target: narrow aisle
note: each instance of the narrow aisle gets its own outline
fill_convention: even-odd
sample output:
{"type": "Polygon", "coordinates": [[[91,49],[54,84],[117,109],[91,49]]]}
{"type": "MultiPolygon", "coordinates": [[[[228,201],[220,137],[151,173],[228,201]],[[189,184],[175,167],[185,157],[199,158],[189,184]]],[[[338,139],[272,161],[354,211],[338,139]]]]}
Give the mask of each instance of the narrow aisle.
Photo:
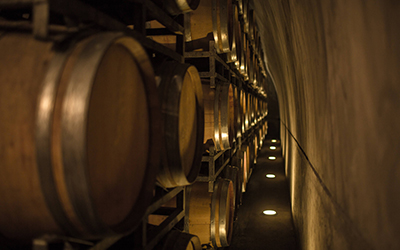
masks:
{"type": "Polygon", "coordinates": [[[257,163],[249,180],[246,193],[243,194],[243,205],[239,207],[238,217],[234,224],[233,236],[231,246],[225,249],[234,250],[295,250],[295,235],[291,216],[290,203],[289,186],[284,174],[284,162],[282,158],[280,141],[272,142],[270,138],[267,138],[258,156],[257,163]],[[263,210],[272,210],[276,211],[276,215],[264,215],[263,210]],[[267,178],[266,174],[273,174],[276,178],[267,178]],[[270,155],[277,158],[274,160],[269,160],[270,155]],[[272,147],[276,147],[275,151],[272,147]]]}

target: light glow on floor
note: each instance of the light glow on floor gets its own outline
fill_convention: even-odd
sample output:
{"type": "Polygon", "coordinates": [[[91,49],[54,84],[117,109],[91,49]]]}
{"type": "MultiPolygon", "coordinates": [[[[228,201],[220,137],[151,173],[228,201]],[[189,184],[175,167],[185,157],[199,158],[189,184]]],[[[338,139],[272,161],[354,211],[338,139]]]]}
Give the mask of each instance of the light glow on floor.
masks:
{"type": "Polygon", "coordinates": [[[271,151],[272,150],[276,150],[276,147],[274,146],[270,146],[271,151]]]}
{"type": "Polygon", "coordinates": [[[274,210],[265,210],[264,209],[263,214],[268,215],[275,215],[278,213],[274,210]]]}
{"type": "Polygon", "coordinates": [[[272,139],[271,141],[272,143],[276,143],[278,141],[276,139],[272,139]]]}
{"type": "Polygon", "coordinates": [[[268,159],[271,160],[276,160],[276,157],[274,156],[269,156],[268,159]]]}
{"type": "Polygon", "coordinates": [[[274,174],[268,174],[267,173],[266,178],[268,178],[272,179],[276,177],[274,174]]]}

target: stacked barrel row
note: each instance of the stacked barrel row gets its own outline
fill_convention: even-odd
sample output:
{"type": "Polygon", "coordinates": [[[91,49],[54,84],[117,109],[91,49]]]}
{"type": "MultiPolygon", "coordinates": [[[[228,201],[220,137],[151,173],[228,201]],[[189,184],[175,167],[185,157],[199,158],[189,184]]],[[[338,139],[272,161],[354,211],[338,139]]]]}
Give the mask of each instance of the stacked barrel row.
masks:
{"type": "MultiPolygon", "coordinates": [[[[29,33],[14,31],[0,31],[0,138],[0,200],[0,233],[9,238],[29,240],[47,234],[65,235],[83,239],[97,240],[108,236],[130,232],[138,226],[152,198],[156,182],[165,188],[189,185],[194,182],[199,172],[204,143],[208,141],[218,150],[228,149],[252,130],[261,127],[260,122],[267,112],[267,104],[255,93],[226,82],[212,88],[201,80],[195,66],[168,60],[164,62],[152,62],[140,43],[133,38],[117,32],[81,33],[57,42],[35,40],[29,33]]],[[[229,245],[235,208],[245,187],[259,139],[248,138],[224,172],[222,178],[215,182],[213,193],[209,193],[206,183],[194,183],[189,201],[190,235],[170,232],[170,244],[178,238],[199,250],[198,236],[202,243],[220,247],[229,245]]],[[[237,23],[230,28],[236,32],[227,49],[222,32],[225,22],[214,15],[212,32],[220,30],[219,36],[213,38],[222,53],[229,55],[228,60],[250,87],[263,88],[262,64],[257,47],[255,25],[246,31],[243,13],[239,22],[240,4],[205,0],[201,7],[208,6],[208,14],[213,8],[209,4],[227,5],[237,15],[229,21],[237,23]],[[237,44],[236,53],[232,44],[237,44]],[[247,39],[245,47],[242,39],[247,39]]]]}
{"type": "Polygon", "coordinates": [[[228,81],[216,81],[215,87],[211,87],[209,79],[202,79],[202,86],[204,102],[204,142],[208,151],[220,151],[237,148],[228,165],[214,183],[213,192],[209,192],[209,182],[197,182],[190,186],[189,213],[189,233],[198,235],[201,243],[216,248],[229,246],[232,235],[234,216],[240,204],[259,150],[267,131],[265,119],[268,109],[265,99],[266,86],[264,66],[262,59],[262,51],[253,9],[249,10],[249,1],[209,0],[202,0],[197,9],[190,13],[190,31],[191,40],[187,48],[197,51],[215,50],[230,66],[236,77],[240,80],[241,84],[234,84],[228,81]],[[209,48],[210,40],[214,40],[215,48],[209,48]]]}
{"type": "Polygon", "coordinates": [[[265,65],[263,61],[264,55],[259,34],[254,10],[249,8],[249,1],[243,0],[238,1],[230,0],[202,0],[198,8],[190,14],[191,26],[191,39],[194,49],[199,49],[208,50],[208,38],[212,37],[215,42],[215,48],[218,54],[226,54],[227,62],[232,63],[238,72],[247,82],[250,85],[262,93],[262,91],[266,92],[266,83],[265,78],[266,76],[265,65]]]}
{"type": "Polygon", "coordinates": [[[154,66],[142,46],[133,38],[114,32],[82,34],[59,43],[35,40],[29,33],[3,31],[0,40],[1,69],[0,104],[0,145],[1,149],[0,162],[0,196],[2,200],[0,226],[1,233],[10,238],[28,239],[48,233],[86,239],[98,239],[111,235],[131,231],[139,224],[152,198],[156,181],[165,188],[192,184],[198,175],[203,147],[204,122],[203,99],[200,78],[195,66],[169,61],[154,66]]]}

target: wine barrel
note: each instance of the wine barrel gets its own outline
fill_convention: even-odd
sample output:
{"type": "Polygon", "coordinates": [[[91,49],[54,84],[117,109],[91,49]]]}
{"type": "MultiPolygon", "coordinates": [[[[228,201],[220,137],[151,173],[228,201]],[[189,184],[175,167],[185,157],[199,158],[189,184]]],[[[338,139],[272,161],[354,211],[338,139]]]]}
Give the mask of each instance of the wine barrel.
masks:
{"type": "Polygon", "coordinates": [[[229,148],[232,146],[234,139],[234,135],[233,128],[234,118],[232,115],[234,112],[234,107],[230,105],[231,103],[230,99],[233,98],[232,88],[231,84],[224,84],[222,85],[218,85],[216,89],[220,89],[218,100],[218,131],[219,137],[216,138],[216,143],[220,146],[220,150],[224,150],[229,148]]]}
{"type": "Polygon", "coordinates": [[[252,52],[250,60],[251,60],[252,66],[252,76],[250,78],[249,84],[255,86],[257,86],[257,76],[259,69],[258,70],[258,65],[256,55],[254,52],[252,52]]]}
{"type": "Polygon", "coordinates": [[[247,97],[248,113],[249,125],[251,128],[254,124],[253,117],[254,117],[253,110],[253,96],[249,93],[248,93],[247,97]]]}
{"type": "Polygon", "coordinates": [[[258,99],[257,108],[258,114],[258,118],[260,122],[263,118],[262,107],[262,105],[263,101],[260,99],[258,99]]]}
{"type": "Polygon", "coordinates": [[[196,10],[191,13],[190,21],[191,25],[191,39],[193,42],[194,49],[201,49],[208,50],[208,43],[210,39],[214,39],[217,53],[227,53],[232,50],[233,34],[233,13],[234,9],[232,4],[232,0],[202,0],[196,10]]]}
{"type": "Polygon", "coordinates": [[[268,115],[268,103],[267,102],[263,102],[263,111],[264,117],[268,115]]]}
{"type": "Polygon", "coordinates": [[[216,135],[215,122],[216,121],[218,121],[218,102],[216,99],[216,90],[215,88],[211,88],[208,82],[202,82],[203,99],[204,105],[204,135],[203,144],[208,143],[209,140],[211,140],[214,147],[216,147],[215,137],[219,137],[219,136],[218,132],[216,135]]]}
{"type": "Polygon", "coordinates": [[[245,91],[241,91],[240,104],[242,112],[241,111],[242,117],[242,133],[244,133],[248,130],[249,124],[247,109],[247,94],[245,91]]]}
{"type": "Polygon", "coordinates": [[[243,30],[245,33],[249,33],[249,5],[250,1],[248,0],[243,0],[243,12],[242,16],[243,20],[243,30]]]}
{"type": "Polygon", "coordinates": [[[254,126],[256,124],[255,109],[255,100],[256,98],[252,95],[250,95],[250,112],[251,126],[254,126]]]}
{"type": "Polygon", "coordinates": [[[258,26],[256,23],[254,30],[255,28],[255,50],[256,52],[259,56],[261,58],[261,62],[263,61],[263,57],[261,55],[261,38],[258,30],[258,26]]]}
{"type": "Polygon", "coordinates": [[[204,111],[203,96],[201,82],[197,68],[191,65],[174,62],[165,62],[157,69],[156,73],[160,80],[158,87],[159,98],[161,103],[161,109],[163,117],[164,129],[164,134],[163,147],[164,153],[160,171],[157,177],[157,181],[162,185],[169,188],[179,186],[188,185],[194,182],[200,170],[201,158],[203,149],[204,127],[204,111]]]}
{"type": "Polygon", "coordinates": [[[200,0],[162,0],[163,4],[163,9],[167,10],[168,13],[172,15],[177,15],[190,12],[197,9],[198,5],[199,7],[200,0]]]}
{"type": "Polygon", "coordinates": [[[259,105],[260,100],[257,98],[255,98],[254,103],[255,107],[254,105],[255,111],[254,110],[255,114],[255,118],[257,124],[260,120],[260,116],[259,105]]]}
{"type": "Polygon", "coordinates": [[[236,218],[237,212],[240,204],[242,193],[242,178],[239,167],[233,166],[228,166],[230,165],[226,166],[223,173],[223,177],[227,179],[232,181],[234,191],[235,203],[234,201],[235,207],[235,214],[234,218],[236,218]]]}
{"type": "Polygon", "coordinates": [[[250,147],[247,145],[243,144],[242,147],[241,151],[242,151],[243,166],[242,171],[243,169],[243,177],[242,188],[242,192],[246,192],[247,184],[250,173],[250,147]]]}
{"type": "Polygon", "coordinates": [[[244,3],[246,0],[238,0],[237,3],[238,8],[240,16],[241,15],[243,15],[244,3]]]}
{"type": "Polygon", "coordinates": [[[247,114],[246,112],[247,120],[247,129],[245,130],[249,130],[252,126],[252,121],[251,116],[252,112],[251,99],[251,95],[250,93],[246,93],[246,100],[247,114]]]}
{"type": "Polygon", "coordinates": [[[259,136],[260,140],[259,141],[260,149],[262,148],[264,139],[264,125],[263,123],[259,131],[259,136]]]}
{"type": "Polygon", "coordinates": [[[261,63],[260,59],[257,55],[256,57],[255,60],[256,58],[255,77],[254,86],[258,87],[258,88],[262,87],[262,83],[261,78],[262,77],[261,70],[261,66],[260,68],[261,63]]]}
{"type": "Polygon", "coordinates": [[[230,180],[218,179],[214,185],[214,190],[212,193],[208,192],[208,182],[202,182],[194,183],[191,188],[189,202],[189,233],[198,236],[202,245],[207,244],[211,244],[214,248],[221,247],[225,247],[229,246],[231,240],[233,227],[234,205],[234,191],[232,182],[230,180]]]}
{"type": "Polygon", "coordinates": [[[171,230],[165,237],[155,248],[157,250],[201,250],[202,248],[200,241],[200,239],[195,235],[179,231],[180,230],[171,230]]]}
{"type": "Polygon", "coordinates": [[[258,98],[257,96],[253,96],[253,106],[254,112],[253,110],[254,116],[254,123],[257,124],[258,122],[258,98]]]}
{"type": "Polygon", "coordinates": [[[243,190],[244,180],[244,175],[243,166],[244,168],[243,152],[240,150],[239,150],[232,156],[231,161],[232,167],[234,167],[238,169],[238,175],[239,179],[238,186],[238,192],[235,201],[238,208],[242,203],[243,190]]]}
{"type": "Polygon", "coordinates": [[[57,234],[89,239],[96,239],[116,233],[124,233],[137,226],[151,200],[159,159],[160,150],[158,140],[161,133],[160,121],[161,117],[153,70],[146,53],[138,42],[119,33],[101,33],[76,41],[59,44],[37,41],[31,35],[23,33],[6,33],[0,39],[0,142],[0,146],[6,153],[0,155],[0,198],[2,202],[0,209],[0,232],[8,238],[28,239],[46,234],[57,234]]]}
{"type": "Polygon", "coordinates": [[[250,39],[252,46],[253,44],[253,48],[255,51],[256,29],[256,22],[255,13],[254,9],[250,9],[252,10],[249,10],[249,15],[248,19],[249,23],[249,33],[248,31],[249,37],[249,41],[250,39]]]}
{"type": "Polygon", "coordinates": [[[231,147],[235,138],[234,125],[234,114],[233,95],[233,89],[231,84],[218,84],[215,88],[211,88],[206,82],[202,85],[204,96],[204,143],[211,139],[217,151],[224,150],[231,147]]]}
{"type": "Polygon", "coordinates": [[[259,106],[259,110],[261,119],[263,119],[265,116],[265,106],[264,101],[260,100],[259,106]]]}
{"type": "Polygon", "coordinates": [[[256,133],[254,135],[254,163],[258,162],[257,161],[258,152],[259,146],[259,135],[260,134],[256,133]]]}
{"type": "Polygon", "coordinates": [[[251,54],[250,43],[248,39],[246,34],[244,34],[244,38],[246,41],[245,53],[245,57],[247,69],[245,80],[250,82],[253,81],[249,78],[252,77],[253,70],[253,66],[251,60],[251,54]]]}
{"type": "Polygon", "coordinates": [[[213,16],[213,29],[214,39],[216,46],[217,53],[227,53],[231,51],[232,47],[232,42],[234,38],[233,35],[233,16],[234,6],[231,0],[213,0],[212,12],[213,16]]]}
{"type": "Polygon", "coordinates": [[[254,54],[250,48],[247,53],[247,57],[249,66],[249,71],[248,69],[249,75],[248,80],[249,78],[249,84],[252,85],[254,81],[255,69],[254,60],[253,58],[254,54]]]}
{"type": "Polygon", "coordinates": [[[245,42],[244,39],[245,36],[241,29],[240,23],[238,26],[239,39],[240,41],[240,57],[239,61],[240,65],[239,73],[245,78],[247,69],[247,65],[246,56],[245,52],[247,44],[243,43],[245,42]]]}
{"type": "Polygon", "coordinates": [[[243,67],[244,71],[242,74],[243,76],[245,81],[247,81],[249,80],[249,76],[250,64],[249,66],[250,51],[249,42],[245,33],[242,33],[243,49],[243,62],[244,60],[243,67]]]}
{"type": "Polygon", "coordinates": [[[235,118],[235,132],[236,138],[237,138],[241,137],[242,131],[242,115],[240,105],[240,96],[241,90],[238,88],[234,86],[233,87],[233,98],[234,102],[235,118]]]}
{"type": "Polygon", "coordinates": [[[238,9],[236,5],[233,5],[232,29],[232,44],[230,52],[228,52],[227,57],[227,63],[234,63],[234,64],[237,69],[240,64],[238,61],[239,60],[240,46],[240,41],[238,41],[238,36],[237,38],[238,32],[237,25],[240,25],[238,13],[238,9]]]}
{"type": "Polygon", "coordinates": [[[264,127],[264,137],[267,135],[268,131],[268,124],[269,123],[265,122],[264,127]]]}
{"type": "Polygon", "coordinates": [[[237,120],[238,108],[236,104],[235,94],[236,88],[233,84],[229,84],[228,86],[227,84],[228,98],[229,105],[228,108],[229,115],[228,122],[228,130],[229,142],[229,146],[232,147],[234,142],[237,142],[238,137],[237,134],[237,126],[236,122],[237,120]]]}
{"type": "Polygon", "coordinates": [[[255,154],[255,148],[254,137],[250,138],[249,137],[248,143],[250,155],[249,159],[250,161],[250,169],[254,168],[255,164],[256,157],[255,154]]]}

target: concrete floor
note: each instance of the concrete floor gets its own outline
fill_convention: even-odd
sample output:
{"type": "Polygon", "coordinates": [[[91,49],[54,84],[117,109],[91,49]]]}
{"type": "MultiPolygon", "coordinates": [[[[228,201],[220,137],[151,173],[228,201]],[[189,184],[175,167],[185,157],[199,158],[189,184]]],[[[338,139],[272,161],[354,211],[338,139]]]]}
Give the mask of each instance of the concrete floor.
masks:
{"type": "Polygon", "coordinates": [[[246,193],[243,196],[243,205],[239,208],[237,220],[235,222],[232,242],[230,247],[224,249],[235,250],[262,250],[266,249],[271,250],[292,250],[296,249],[295,234],[292,221],[290,202],[289,185],[284,172],[285,168],[281,150],[280,141],[276,143],[271,143],[271,138],[267,138],[264,142],[263,147],[258,156],[256,167],[254,169],[248,184],[246,193]],[[262,214],[265,209],[270,209],[274,210],[278,213],[273,216],[269,216],[262,214]],[[275,174],[276,178],[272,179],[266,178],[266,174],[275,174]],[[276,160],[272,161],[267,158],[270,156],[275,156],[276,160]],[[277,146],[276,150],[270,150],[269,146],[277,146]]]}

